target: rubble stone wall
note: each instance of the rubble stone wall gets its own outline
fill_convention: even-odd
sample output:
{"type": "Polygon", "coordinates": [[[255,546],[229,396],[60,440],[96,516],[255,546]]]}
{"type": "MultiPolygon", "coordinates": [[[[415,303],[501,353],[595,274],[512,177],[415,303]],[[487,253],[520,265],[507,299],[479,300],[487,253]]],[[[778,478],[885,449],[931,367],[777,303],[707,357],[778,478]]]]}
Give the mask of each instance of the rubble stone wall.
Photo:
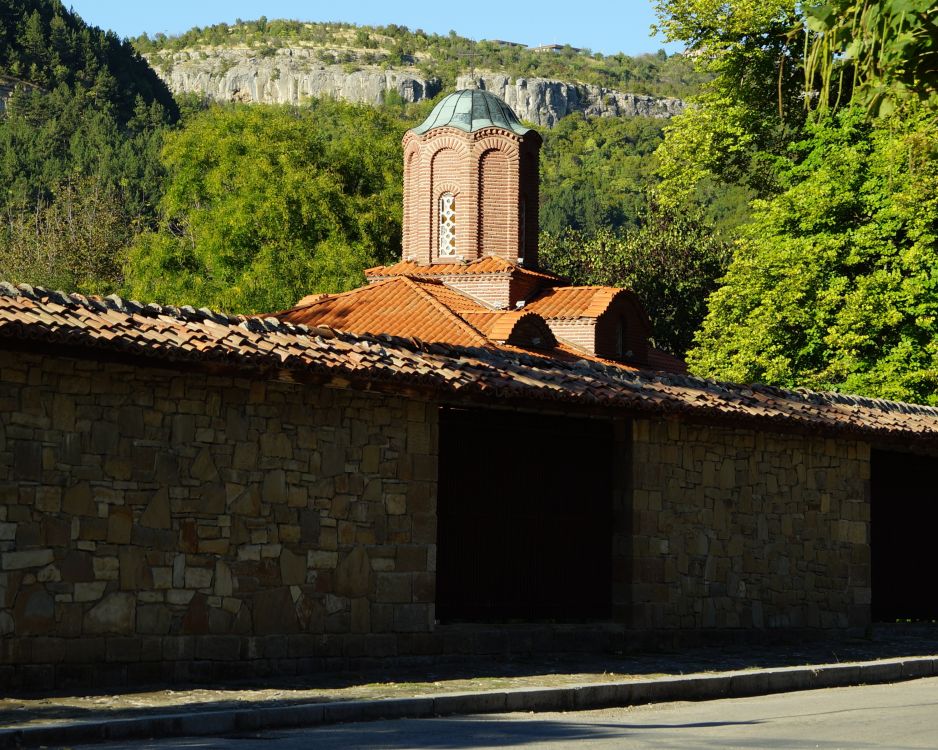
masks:
{"type": "Polygon", "coordinates": [[[410,641],[433,628],[436,530],[436,410],[425,403],[347,390],[254,381],[63,358],[0,352],[0,684],[14,688],[210,679],[252,673],[308,671],[317,659],[335,656],[384,656],[413,650],[410,641]]]}
{"type": "Polygon", "coordinates": [[[652,629],[765,628],[807,628],[863,632],[870,622],[870,588],[869,501],[870,451],[868,443],[696,425],[672,421],[633,421],[632,540],[632,626],[652,629]]]}

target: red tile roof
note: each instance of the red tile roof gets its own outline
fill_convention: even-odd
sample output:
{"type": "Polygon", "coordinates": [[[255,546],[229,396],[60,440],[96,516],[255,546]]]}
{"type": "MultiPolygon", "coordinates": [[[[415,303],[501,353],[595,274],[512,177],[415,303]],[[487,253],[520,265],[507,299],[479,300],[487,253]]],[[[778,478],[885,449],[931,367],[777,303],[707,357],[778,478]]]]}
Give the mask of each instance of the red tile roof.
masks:
{"type": "Polygon", "coordinates": [[[766,429],[793,429],[818,434],[925,443],[938,448],[938,412],[936,408],[844,395],[720,383],[677,374],[636,371],[582,359],[572,363],[515,350],[430,344],[400,337],[341,334],[327,328],[307,328],[275,320],[232,316],[206,310],[145,305],[111,296],[103,300],[0,283],[0,346],[39,347],[68,356],[87,350],[91,356],[107,351],[139,360],[173,363],[181,367],[196,364],[223,364],[255,376],[321,380],[339,385],[360,384],[393,392],[422,393],[447,401],[468,399],[489,403],[507,399],[531,407],[540,402],[563,403],[567,408],[631,414],[674,415],[766,429]]]}
{"type": "Polygon", "coordinates": [[[533,312],[493,310],[435,279],[398,276],[347,292],[334,295],[311,295],[302,299],[296,307],[273,315],[278,318],[294,324],[323,325],[350,333],[390,334],[418,338],[424,341],[467,346],[498,346],[508,342],[515,346],[531,345],[535,348],[548,348],[556,345],[556,340],[543,320],[533,312]],[[530,331],[530,342],[523,336],[530,331]]]}
{"type": "Polygon", "coordinates": [[[404,276],[382,281],[341,294],[329,295],[312,295],[303,299],[292,309],[274,314],[277,318],[294,324],[323,325],[348,332],[377,334],[391,332],[396,335],[414,337],[427,341],[441,341],[456,345],[479,346],[486,344],[486,337],[453,310],[482,312],[488,309],[436,281],[416,281],[404,276]]]}
{"type": "Polygon", "coordinates": [[[531,310],[549,319],[597,318],[606,311],[615,298],[623,296],[634,297],[634,293],[626,289],[601,286],[583,286],[581,287],[559,287],[547,289],[526,305],[526,309],[531,310]]]}
{"type": "Polygon", "coordinates": [[[375,279],[405,275],[413,277],[422,277],[433,278],[452,275],[494,274],[501,273],[537,278],[545,282],[556,283],[562,281],[560,277],[541,271],[536,271],[495,256],[489,256],[465,263],[435,263],[431,265],[421,265],[411,261],[404,261],[388,266],[378,266],[365,271],[366,278],[375,279]]]}

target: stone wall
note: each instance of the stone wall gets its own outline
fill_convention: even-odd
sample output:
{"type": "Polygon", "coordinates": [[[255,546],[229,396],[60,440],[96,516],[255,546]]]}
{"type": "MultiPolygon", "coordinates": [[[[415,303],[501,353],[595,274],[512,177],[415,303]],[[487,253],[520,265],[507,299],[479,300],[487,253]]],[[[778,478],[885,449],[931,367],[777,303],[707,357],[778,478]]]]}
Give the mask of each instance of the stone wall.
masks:
{"type": "Polygon", "coordinates": [[[637,420],[633,424],[632,569],[631,625],[643,628],[686,629],[709,628],[816,628],[863,632],[870,622],[869,447],[866,443],[693,425],[676,422],[637,420]]]}
{"type": "Polygon", "coordinates": [[[0,685],[15,687],[212,679],[253,674],[311,671],[322,658],[407,653],[416,635],[433,629],[434,613],[436,458],[436,410],[424,403],[352,391],[0,352],[0,685]]]}
{"type": "MultiPolygon", "coordinates": [[[[438,411],[433,403],[370,393],[40,355],[0,351],[0,684],[13,688],[213,680],[252,675],[308,673],[362,659],[418,655],[591,647],[601,642],[543,625],[535,637],[504,628],[475,632],[435,626],[438,411]]],[[[812,629],[861,632],[870,622],[869,447],[863,443],[644,419],[616,421],[612,619],[599,648],[627,648],[642,632],[812,629]]]]}

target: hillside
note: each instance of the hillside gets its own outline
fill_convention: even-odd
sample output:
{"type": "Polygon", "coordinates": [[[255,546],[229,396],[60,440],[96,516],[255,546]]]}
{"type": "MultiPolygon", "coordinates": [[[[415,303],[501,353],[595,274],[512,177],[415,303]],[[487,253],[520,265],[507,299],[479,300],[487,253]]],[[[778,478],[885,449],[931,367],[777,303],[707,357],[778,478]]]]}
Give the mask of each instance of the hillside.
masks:
{"type": "Polygon", "coordinates": [[[0,0],[0,185],[0,212],[5,217],[0,232],[0,277],[35,281],[75,289],[107,290],[120,283],[119,253],[136,229],[152,220],[162,175],[157,159],[163,131],[178,119],[178,109],[170,91],[130,44],[113,33],[86,23],[57,0],[0,0]]]}
{"type": "Polygon", "coordinates": [[[683,109],[681,98],[696,92],[704,79],[682,55],[605,56],[567,46],[548,49],[527,47],[503,41],[476,41],[455,35],[430,35],[399,26],[361,27],[350,25],[261,19],[257,21],[197,28],[175,37],[139,37],[133,42],[175,93],[194,93],[216,101],[264,103],[297,103],[306,97],[326,96],[359,103],[418,102],[469,82],[471,76],[510,101],[521,118],[549,128],[566,115],[577,111],[588,115],[668,117],[683,109]]]}

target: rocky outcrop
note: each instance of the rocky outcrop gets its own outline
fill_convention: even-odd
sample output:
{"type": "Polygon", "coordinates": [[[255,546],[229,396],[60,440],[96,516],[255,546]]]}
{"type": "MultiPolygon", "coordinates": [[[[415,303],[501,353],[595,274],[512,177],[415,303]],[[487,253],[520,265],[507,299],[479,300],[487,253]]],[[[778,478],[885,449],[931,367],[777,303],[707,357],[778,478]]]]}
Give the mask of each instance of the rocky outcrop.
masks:
{"type": "Polygon", "coordinates": [[[174,54],[171,65],[161,65],[159,59],[151,56],[150,62],[174,93],[198,93],[216,101],[279,104],[295,104],[308,97],[330,97],[358,103],[381,104],[389,91],[395,91],[404,101],[415,102],[435,96],[440,90],[440,82],[435,79],[426,79],[414,73],[365,67],[353,71],[344,66],[324,64],[317,59],[318,50],[303,48],[283,48],[268,56],[258,56],[255,50],[233,48],[208,52],[182,52],[174,54]]]}
{"type": "Polygon", "coordinates": [[[14,91],[15,83],[13,80],[0,77],[0,114],[2,114],[6,108],[6,102],[12,95],[14,91]]]}
{"type": "Polygon", "coordinates": [[[565,82],[540,78],[513,78],[498,74],[484,74],[476,77],[462,76],[457,79],[457,88],[465,88],[473,85],[492,92],[504,100],[521,119],[545,127],[553,127],[563,117],[576,112],[581,112],[589,116],[620,117],[640,116],[660,118],[668,118],[681,113],[685,107],[681,99],[655,97],[618,91],[600,86],[565,82]]]}
{"type": "MultiPolygon", "coordinates": [[[[314,48],[283,48],[262,55],[250,48],[227,48],[177,52],[170,58],[149,55],[150,62],[174,93],[196,93],[217,101],[227,102],[296,104],[308,97],[330,97],[358,103],[381,104],[392,90],[406,102],[418,102],[435,96],[442,89],[439,79],[423,77],[415,71],[325,63],[321,58],[331,59],[332,52],[314,48]]],[[[564,116],[576,112],[592,116],[620,117],[637,116],[668,118],[683,111],[684,104],[680,99],[660,98],[623,92],[598,86],[538,78],[511,78],[503,74],[485,73],[474,77],[462,76],[457,81],[457,88],[476,86],[493,92],[505,100],[521,119],[543,127],[552,127],[564,116]]]]}

